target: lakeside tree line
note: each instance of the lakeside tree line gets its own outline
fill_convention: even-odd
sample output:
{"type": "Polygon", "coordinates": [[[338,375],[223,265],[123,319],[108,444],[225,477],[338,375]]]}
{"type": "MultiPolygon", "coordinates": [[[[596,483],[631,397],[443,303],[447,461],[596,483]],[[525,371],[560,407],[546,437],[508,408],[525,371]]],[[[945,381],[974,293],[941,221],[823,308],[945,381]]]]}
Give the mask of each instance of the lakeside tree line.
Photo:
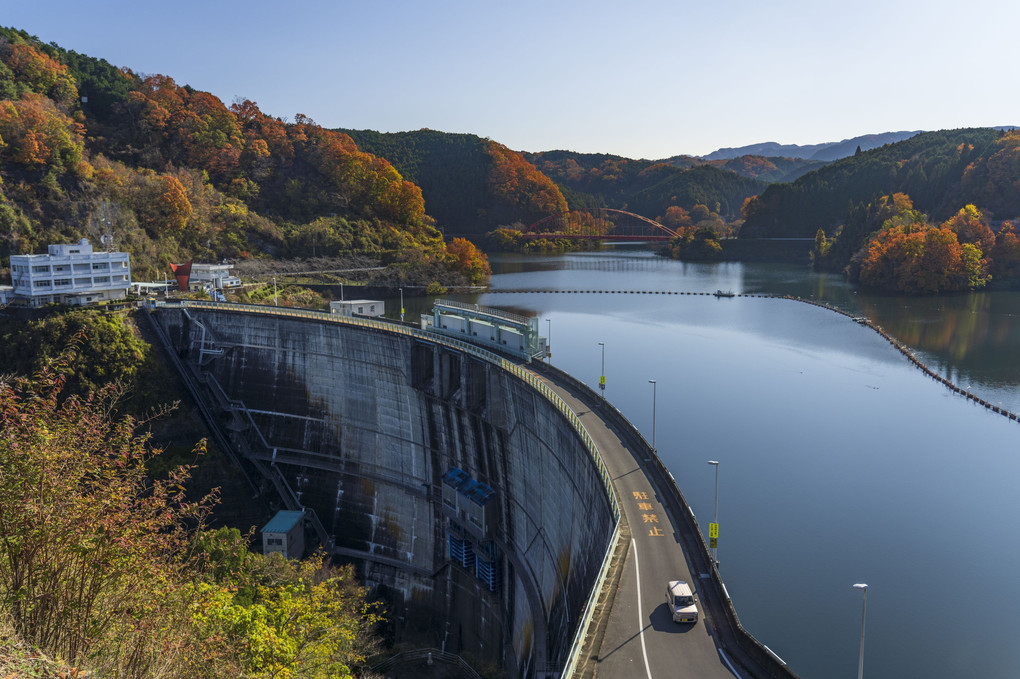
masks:
{"type": "Polygon", "coordinates": [[[1020,213],[1020,132],[982,128],[922,133],[907,140],[847,157],[790,183],[773,185],[746,203],[740,237],[815,237],[811,261],[818,270],[845,272],[851,280],[869,288],[916,294],[972,290],[988,286],[1014,287],[1020,284],[1017,275],[1015,222],[1020,213]]]}

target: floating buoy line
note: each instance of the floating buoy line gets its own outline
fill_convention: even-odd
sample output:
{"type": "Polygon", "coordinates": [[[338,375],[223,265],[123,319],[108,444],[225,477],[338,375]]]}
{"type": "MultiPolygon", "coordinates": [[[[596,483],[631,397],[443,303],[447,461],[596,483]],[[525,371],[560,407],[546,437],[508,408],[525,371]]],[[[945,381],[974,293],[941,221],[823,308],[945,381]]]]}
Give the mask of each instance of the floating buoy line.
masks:
{"type": "Polygon", "coordinates": [[[916,357],[911,349],[894,338],[866,317],[856,316],[836,307],[812,300],[786,295],[728,293],[721,295],[717,292],[696,292],[649,290],[547,289],[501,289],[486,291],[495,294],[614,294],[704,296],[791,300],[816,306],[844,316],[861,325],[871,328],[893,346],[917,368],[931,378],[939,382],[952,391],[995,413],[1017,422],[1018,415],[1000,406],[995,405],[960,387],[933,370],[916,357]]]}

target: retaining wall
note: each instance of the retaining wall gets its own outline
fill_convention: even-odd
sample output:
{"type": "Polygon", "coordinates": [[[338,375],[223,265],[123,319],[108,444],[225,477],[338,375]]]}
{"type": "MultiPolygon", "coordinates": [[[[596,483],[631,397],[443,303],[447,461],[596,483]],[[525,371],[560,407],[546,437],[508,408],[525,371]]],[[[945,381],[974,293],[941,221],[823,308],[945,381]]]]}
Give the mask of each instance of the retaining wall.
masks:
{"type": "Polygon", "coordinates": [[[209,308],[158,308],[153,317],[174,350],[197,379],[200,393],[246,461],[266,476],[279,471],[293,493],[291,501],[313,510],[336,554],[356,564],[366,583],[390,599],[389,615],[399,640],[434,646],[502,666],[509,674],[524,677],[558,676],[570,653],[570,647],[616,528],[617,512],[604,478],[573,423],[533,386],[488,361],[418,337],[319,319],[226,311],[209,308]],[[455,466],[496,491],[486,507],[487,531],[472,525],[443,502],[443,475],[455,466]],[[485,581],[460,557],[451,558],[451,538],[496,568],[496,578],[485,581]]]}

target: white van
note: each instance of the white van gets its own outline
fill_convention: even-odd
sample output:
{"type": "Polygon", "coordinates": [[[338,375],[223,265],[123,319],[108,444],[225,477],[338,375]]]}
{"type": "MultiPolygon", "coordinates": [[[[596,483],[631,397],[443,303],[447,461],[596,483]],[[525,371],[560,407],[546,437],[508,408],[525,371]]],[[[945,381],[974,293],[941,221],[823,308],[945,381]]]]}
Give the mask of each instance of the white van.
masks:
{"type": "Polygon", "coordinates": [[[677,580],[668,582],[666,593],[666,601],[672,616],[673,621],[679,623],[696,623],[698,619],[698,612],[692,590],[686,581],[677,580]]]}

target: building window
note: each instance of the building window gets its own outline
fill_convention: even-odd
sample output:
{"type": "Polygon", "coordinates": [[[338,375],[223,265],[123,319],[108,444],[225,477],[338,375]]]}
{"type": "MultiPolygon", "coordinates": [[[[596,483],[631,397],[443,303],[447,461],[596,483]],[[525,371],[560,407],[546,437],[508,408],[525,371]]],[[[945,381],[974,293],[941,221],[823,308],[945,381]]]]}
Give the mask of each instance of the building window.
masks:
{"type": "Polygon", "coordinates": [[[58,287],[65,286],[71,286],[71,279],[54,279],[54,285],[58,287]]]}

